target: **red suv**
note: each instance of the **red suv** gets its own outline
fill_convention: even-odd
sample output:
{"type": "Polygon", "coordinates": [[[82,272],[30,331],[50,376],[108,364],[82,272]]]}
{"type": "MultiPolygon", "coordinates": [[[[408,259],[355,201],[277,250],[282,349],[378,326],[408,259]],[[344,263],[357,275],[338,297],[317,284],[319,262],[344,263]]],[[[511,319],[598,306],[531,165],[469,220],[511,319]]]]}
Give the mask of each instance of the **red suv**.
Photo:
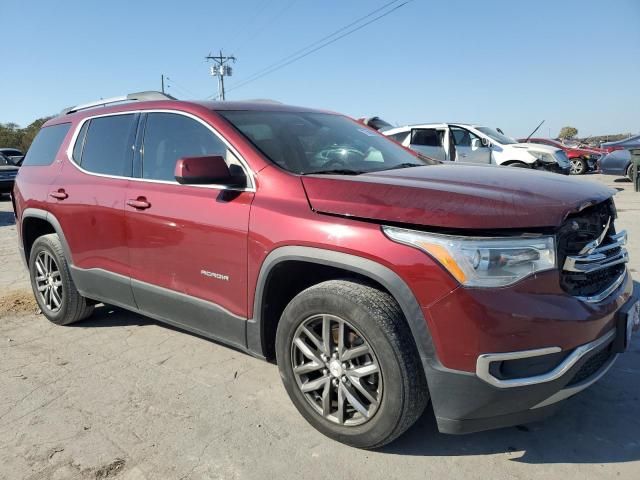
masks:
{"type": "Polygon", "coordinates": [[[441,432],[465,433],[546,418],[566,398],[588,387],[609,369],[639,324],[638,305],[626,265],[625,232],[616,232],[612,189],[546,173],[487,166],[433,164],[346,116],[271,103],[183,102],[154,93],[141,93],[72,108],[44,125],[26,156],[13,193],[20,245],[30,272],[33,291],[45,317],[61,326],[87,318],[98,301],[116,305],[225,343],[261,358],[275,359],[290,399],[309,423],[328,436],[356,447],[373,448],[391,441],[413,424],[430,400],[441,432]]]}

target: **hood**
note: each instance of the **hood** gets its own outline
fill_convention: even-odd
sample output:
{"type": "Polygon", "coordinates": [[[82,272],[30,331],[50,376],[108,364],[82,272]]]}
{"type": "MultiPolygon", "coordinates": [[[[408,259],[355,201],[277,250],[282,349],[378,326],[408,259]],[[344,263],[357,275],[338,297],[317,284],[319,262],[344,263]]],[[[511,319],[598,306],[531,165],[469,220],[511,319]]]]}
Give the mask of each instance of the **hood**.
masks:
{"type": "Polygon", "coordinates": [[[548,145],[533,143],[518,143],[510,145],[515,148],[520,148],[548,153],[553,154],[559,150],[561,150],[560,148],[548,145]]]}
{"type": "Polygon", "coordinates": [[[569,150],[582,154],[595,155],[600,155],[605,151],[601,149],[597,149],[584,147],[570,147],[569,150]]]}
{"type": "Polygon", "coordinates": [[[311,208],[316,212],[387,222],[460,229],[491,229],[557,227],[562,224],[568,214],[579,211],[590,205],[604,201],[614,195],[614,190],[596,183],[570,178],[556,174],[518,168],[444,164],[363,174],[355,176],[311,175],[301,177],[311,208]]]}

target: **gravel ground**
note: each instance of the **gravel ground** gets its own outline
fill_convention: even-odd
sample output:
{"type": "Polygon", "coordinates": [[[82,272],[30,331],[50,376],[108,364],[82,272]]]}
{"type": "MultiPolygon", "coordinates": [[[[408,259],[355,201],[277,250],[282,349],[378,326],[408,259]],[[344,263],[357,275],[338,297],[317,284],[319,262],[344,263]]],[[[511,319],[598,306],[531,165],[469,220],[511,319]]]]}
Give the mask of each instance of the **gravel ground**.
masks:
{"type": "MultiPolygon", "coordinates": [[[[385,449],[373,452],[353,449],[329,440],[308,426],[291,404],[282,388],[276,367],[210,341],[167,327],[127,311],[100,308],[92,319],[70,327],[57,327],[35,313],[26,275],[18,256],[10,201],[0,200],[0,447],[0,479],[161,479],[240,478],[244,479],[317,478],[417,479],[434,478],[500,479],[513,478],[601,478],[638,479],[640,468],[640,334],[630,352],[622,356],[607,376],[589,390],[568,401],[558,415],[541,423],[464,436],[448,436],[437,433],[430,410],[409,432],[385,449]]],[[[630,183],[594,175],[584,179],[604,182],[620,190],[617,199],[621,227],[629,229],[633,276],[640,280],[640,195],[632,192],[630,183]]]]}

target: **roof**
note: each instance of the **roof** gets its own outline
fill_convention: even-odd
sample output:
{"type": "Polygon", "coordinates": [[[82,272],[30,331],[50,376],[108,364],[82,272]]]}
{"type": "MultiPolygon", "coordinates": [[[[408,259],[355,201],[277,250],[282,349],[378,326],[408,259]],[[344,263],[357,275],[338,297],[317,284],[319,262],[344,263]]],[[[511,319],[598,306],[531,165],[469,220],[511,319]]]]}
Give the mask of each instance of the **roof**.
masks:
{"type": "Polygon", "coordinates": [[[211,110],[218,111],[236,111],[240,110],[247,111],[268,111],[291,112],[306,112],[329,113],[327,111],[305,107],[288,105],[268,100],[251,100],[249,101],[194,101],[186,102],[203,106],[211,110]]]}
{"type": "Polygon", "coordinates": [[[118,100],[119,97],[114,97],[115,101],[100,103],[99,101],[63,110],[60,115],[49,120],[45,125],[49,126],[103,114],[113,114],[146,110],[182,110],[189,113],[195,113],[202,108],[213,111],[258,111],[281,112],[334,113],[326,111],[296,106],[287,105],[267,100],[241,101],[192,101],[172,99],[144,100],[118,100]]]}

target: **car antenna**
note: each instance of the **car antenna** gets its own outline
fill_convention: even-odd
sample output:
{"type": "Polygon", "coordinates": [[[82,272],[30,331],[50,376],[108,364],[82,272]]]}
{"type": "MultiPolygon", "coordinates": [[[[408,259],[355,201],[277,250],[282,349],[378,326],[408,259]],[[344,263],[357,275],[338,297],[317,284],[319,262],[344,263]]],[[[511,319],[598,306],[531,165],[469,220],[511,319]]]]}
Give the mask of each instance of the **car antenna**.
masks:
{"type": "Polygon", "coordinates": [[[535,134],[545,121],[546,120],[542,120],[540,123],[531,133],[526,139],[524,143],[527,143],[531,137],[535,134]]]}

